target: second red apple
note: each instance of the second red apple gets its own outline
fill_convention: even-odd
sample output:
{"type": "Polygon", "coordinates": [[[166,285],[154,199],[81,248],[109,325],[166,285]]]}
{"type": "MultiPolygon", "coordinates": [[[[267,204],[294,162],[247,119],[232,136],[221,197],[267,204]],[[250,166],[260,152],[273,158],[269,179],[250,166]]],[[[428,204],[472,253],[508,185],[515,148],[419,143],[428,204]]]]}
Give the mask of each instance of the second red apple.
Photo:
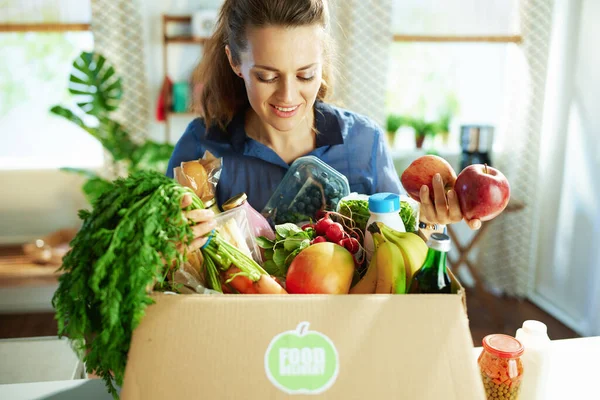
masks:
{"type": "Polygon", "coordinates": [[[477,219],[483,221],[487,221],[492,219],[499,215],[506,207],[510,198],[510,186],[505,176],[498,170],[489,166],[480,164],[475,164],[467,167],[461,171],[457,178],[454,188],[458,198],[462,214],[466,220],[477,219]]]}

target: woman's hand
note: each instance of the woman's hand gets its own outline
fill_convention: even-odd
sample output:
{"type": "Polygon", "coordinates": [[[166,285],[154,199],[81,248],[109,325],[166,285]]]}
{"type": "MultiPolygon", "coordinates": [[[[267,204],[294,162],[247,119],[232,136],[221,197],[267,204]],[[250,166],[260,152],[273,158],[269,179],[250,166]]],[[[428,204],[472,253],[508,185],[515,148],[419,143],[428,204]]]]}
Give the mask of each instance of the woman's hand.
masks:
{"type": "MultiPolygon", "coordinates": [[[[194,238],[188,245],[188,251],[194,251],[202,247],[206,243],[208,239],[207,235],[216,227],[216,222],[214,218],[214,211],[207,209],[197,210],[193,210],[184,212],[184,216],[190,221],[196,222],[191,228],[194,234],[194,238]]],[[[185,194],[182,200],[181,207],[184,208],[188,206],[192,203],[191,195],[185,194]]]]}
{"type": "MultiPolygon", "coordinates": [[[[423,185],[420,190],[420,197],[421,201],[420,212],[420,217],[421,221],[430,224],[440,224],[445,225],[453,223],[460,222],[463,218],[456,192],[452,189],[445,193],[444,186],[440,174],[436,174],[433,179],[432,184],[434,191],[434,203],[431,202],[428,186],[423,185]]],[[[465,220],[471,229],[476,230],[481,227],[481,221],[478,219],[465,220]]]]}

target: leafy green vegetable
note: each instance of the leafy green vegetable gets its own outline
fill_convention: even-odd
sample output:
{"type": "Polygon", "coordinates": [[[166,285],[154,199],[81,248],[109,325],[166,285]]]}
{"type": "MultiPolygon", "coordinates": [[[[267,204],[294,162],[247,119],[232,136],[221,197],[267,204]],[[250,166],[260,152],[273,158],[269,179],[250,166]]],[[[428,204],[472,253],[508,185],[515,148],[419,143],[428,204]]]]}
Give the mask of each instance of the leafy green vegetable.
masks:
{"type": "Polygon", "coordinates": [[[370,213],[368,209],[368,200],[341,200],[338,212],[343,215],[353,220],[358,228],[362,231],[365,232],[367,222],[370,217],[370,213]]]}
{"type": "MultiPolygon", "coordinates": [[[[145,308],[153,302],[148,293],[152,290],[178,290],[168,278],[183,262],[187,256],[178,250],[178,243],[188,243],[194,236],[191,228],[181,209],[183,195],[189,194],[192,198],[191,210],[205,208],[192,190],[158,172],[149,170],[135,172],[126,178],[119,178],[94,202],[92,211],[82,210],[78,213],[83,222],[83,226],[71,243],[71,249],[64,258],[58,288],[51,302],[55,308],[59,335],[69,337],[75,344],[76,349],[85,354],[86,367],[89,372],[93,371],[105,381],[108,389],[115,399],[119,397],[113,384],[122,385],[131,336],[144,314],[145,308]]],[[[225,271],[233,264],[241,271],[237,273],[257,282],[266,271],[253,260],[224,240],[217,231],[212,231],[209,241],[201,250],[204,257],[208,284],[215,290],[222,290],[217,268],[225,271]]]]}
{"type": "Polygon", "coordinates": [[[401,205],[400,216],[402,220],[405,227],[406,232],[416,232],[416,214],[411,206],[408,202],[401,201],[401,205]]]}
{"type": "Polygon", "coordinates": [[[157,172],[141,171],[125,179],[120,178],[111,183],[111,187],[94,202],[92,211],[81,210],[78,215],[83,221],[83,226],[71,243],[71,249],[64,258],[58,288],[51,302],[55,308],[59,336],[67,336],[73,340],[78,350],[84,353],[87,370],[93,371],[104,380],[110,393],[117,399],[114,383],[122,385],[132,332],[136,328],[144,314],[145,308],[153,302],[147,291],[153,286],[166,287],[169,269],[164,260],[174,260],[178,266],[184,259],[184,255],[177,250],[177,243],[186,242],[194,236],[181,211],[181,199],[187,193],[194,194],[190,189],[182,187],[175,181],[157,172]]]}
{"type": "Polygon", "coordinates": [[[303,230],[296,225],[291,223],[276,225],[276,240],[272,241],[262,236],[257,238],[257,243],[264,251],[264,256],[265,260],[264,267],[269,274],[280,277],[284,277],[289,266],[297,254],[310,245],[311,240],[315,237],[314,229],[309,229],[303,230]]]}
{"type": "MultiPolygon", "coordinates": [[[[353,200],[344,200],[340,202],[340,206],[338,212],[346,217],[351,218],[355,223],[358,228],[365,232],[367,222],[370,216],[370,213],[368,209],[368,200],[351,199],[353,200]]],[[[407,232],[415,232],[416,220],[416,214],[413,210],[409,202],[401,201],[401,208],[399,213],[407,232]]]]}

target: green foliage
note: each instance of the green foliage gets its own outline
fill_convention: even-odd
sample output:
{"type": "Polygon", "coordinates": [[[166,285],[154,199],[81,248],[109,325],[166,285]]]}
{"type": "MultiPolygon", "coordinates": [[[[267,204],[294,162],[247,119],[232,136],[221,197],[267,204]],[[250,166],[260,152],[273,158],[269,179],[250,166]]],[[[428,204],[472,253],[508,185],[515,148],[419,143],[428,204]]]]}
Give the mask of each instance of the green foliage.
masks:
{"type": "Polygon", "coordinates": [[[67,336],[76,344],[77,350],[84,354],[87,370],[93,371],[105,381],[110,392],[117,397],[114,384],[122,385],[132,333],[139,323],[146,307],[153,302],[148,291],[151,287],[165,288],[171,259],[178,264],[183,262],[184,255],[177,250],[177,243],[186,242],[194,236],[191,227],[184,218],[180,205],[183,196],[187,193],[195,196],[191,190],[183,187],[163,174],[155,171],[140,171],[125,178],[118,178],[108,186],[94,202],[92,211],[83,210],[78,214],[83,221],[83,226],[71,243],[71,249],[64,257],[59,280],[59,286],[52,300],[55,309],[59,336],[67,336]]]}
{"type": "MultiPolygon", "coordinates": [[[[121,78],[117,76],[114,67],[109,64],[105,57],[97,53],[82,52],[73,63],[73,68],[69,79],[68,90],[73,96],[78,108],[74,110],[57,104],[51,108],[50,112],[66,119],[77,125],[100,142],[105,150],[110,154],[113,163],[120,163],[124,165],[127,173],[131,173],[141,170],[165,171],[174,147],[168,143],[159,143],[149,140],[137,144],[122,125],[111,118],[111,113],[118,109],[123,93],[121,78]]],[[[89,177],[89,181],[85,182],[82,189],[90,203],[99,197],[108,186],[109,180],[102,177],[91,171],[87,171],[83,174],[89,177]]],[[[64,171],[82,173],[82,171],[63,167],[64,171]]]]}
{"type": "Polygon", "coordinates": [[[115,111],[118,107],[123,93],[121,78],[116,76],[114,67],[107,64],[105,57],[98,53],[82,52],[73,62],[73,70],[70,76],[68,89],[70,93],[75,96],[78,106],[85,112],[90,115],[101,117],[110,112],[115,111]]]}
{"type": "Polygon", "coordinates": [[[435,122],[428,122],[424,119],[419,117],[413,117],[407,119],[407,125],[411,126],[415,130],[416,137],[435,136],[438,132],[437,126],[435,122]]]}
{"type": "Polygon", "coordinates": [[[389,114],[386,120],[386,128],[387,132],[391,133],[395,133],[398,129],[406,123],[405,118],[399,115],[393,114],[389,114]]]}
{"type": "Polygon", "coordinates": [[[262,236],[257,238],[257,242],[260,247],[265,250],[265,259],[264,268],[269,274],[280,277],[285,277],[288,268],[297,254],[310,245],[311,240],[315,238],[315,233],[313,229],[303,230],[296,225],[291,223],[276,225],[276,240],[270,240],[262,236]]]}

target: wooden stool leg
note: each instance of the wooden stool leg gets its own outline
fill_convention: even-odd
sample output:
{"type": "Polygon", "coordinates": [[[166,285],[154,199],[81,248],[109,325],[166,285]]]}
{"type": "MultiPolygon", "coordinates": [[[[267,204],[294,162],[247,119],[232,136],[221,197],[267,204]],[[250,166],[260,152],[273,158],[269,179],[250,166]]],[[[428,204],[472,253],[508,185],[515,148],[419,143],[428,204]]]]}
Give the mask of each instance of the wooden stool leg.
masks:
{"type": "Polygon", "coordinates": [[[496,306],[496,302],[494,297],[490,292],[486,290],[484,286],[477,268],[475,268],[468,258],[469,253],[480,240],[490,224],[490,222],[482,224],[481,228],[476,232],[469,244],[465,247],[462,246],[453,230],[449,225],[447,228],[448,234],[458,250],[459,256],[456,262],[452,261],[450,257],[448,257],[448,262],[455,271],[464,264],[468,269],[475,282],[475,290],[476,292],[484,303],[486,309],[490,312],[495,328],[502,332],[504,325],[504,319],[501,313],[496,306]]]}

